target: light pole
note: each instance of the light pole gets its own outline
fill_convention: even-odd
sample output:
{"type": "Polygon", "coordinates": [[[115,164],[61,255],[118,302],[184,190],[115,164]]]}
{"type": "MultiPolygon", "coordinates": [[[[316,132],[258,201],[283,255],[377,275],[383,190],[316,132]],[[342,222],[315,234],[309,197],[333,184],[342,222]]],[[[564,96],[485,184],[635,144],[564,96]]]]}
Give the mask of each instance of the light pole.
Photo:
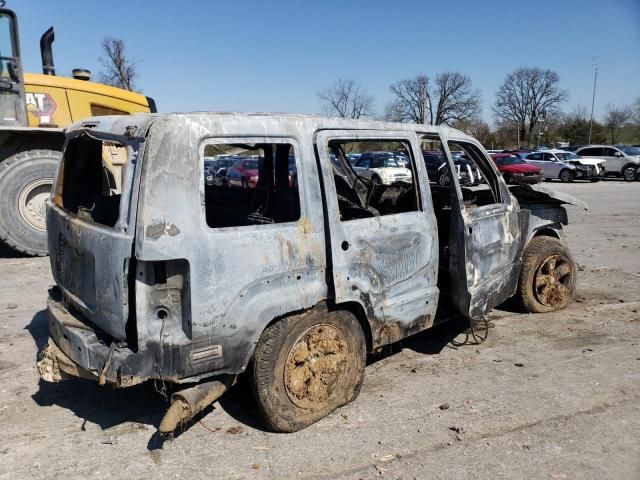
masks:
{"type": "Polygon", "coordinates": [[[598,73],[598,57],[593,57],[594,75],[593,92],[592,99],[591,114],[589,131],[588,144],[591,144],[592,131],[594,111],[595,96],[597,79],[598,73]]]}

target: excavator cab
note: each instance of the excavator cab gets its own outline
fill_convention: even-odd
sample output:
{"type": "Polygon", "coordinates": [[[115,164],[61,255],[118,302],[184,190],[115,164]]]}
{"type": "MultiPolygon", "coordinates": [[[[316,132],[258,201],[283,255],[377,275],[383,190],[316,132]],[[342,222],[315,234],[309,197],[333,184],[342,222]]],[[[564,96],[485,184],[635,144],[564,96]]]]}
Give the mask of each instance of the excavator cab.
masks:
{"type": "MultiPolygon", "coordinates": [[[[19,126],[27,126],[27,115],[20,57],[20,51],[16,17],[14,12],[0,7],[0,125],[19,126]]],[[[0,6],[5,3],[0,2],[0,6]]]]}

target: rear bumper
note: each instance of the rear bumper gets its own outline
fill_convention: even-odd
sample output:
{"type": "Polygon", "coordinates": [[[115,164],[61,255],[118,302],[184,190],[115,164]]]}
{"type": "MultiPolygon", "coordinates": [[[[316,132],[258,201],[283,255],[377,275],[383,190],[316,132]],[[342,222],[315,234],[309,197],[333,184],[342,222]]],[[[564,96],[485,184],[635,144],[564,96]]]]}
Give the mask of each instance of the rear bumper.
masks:
{"type": "MultiPolygon", "coordinates": [[[[102,383],[109,383],[119,386],[126,386],[138,384],[149,378],[148,374],[143,367],[144,361],[143,355],[136,353],[124,346],[119,346],[114,343],[107,344],[108,340],[99,338],[98,333],[66,308],[61,301],[50,296],[47,303],[49,318],[49,326],[50,340],[55,345],[52,349],[58,363],[77,366],[81,371],[91,374],[102,383]]],[[[60,368],[69,374],[73,374],[64,368],[60,368]]]]}
{"type": "MultiPolygon", "coordinates": [[[[176,383],[185,383],[192,382],[226,372],[230,369],[224,362],[222,345],[208,345],[203,347],[198,341],[183,346],[151,344],[134,351],[123,342],[111,341],[111,337],[93,328],[80,314],[70,311],[60,297],[56,288],[53,288],[48,300],[49,327],[50,341],[55,345],[45,348],[41,355],[43,357],[48,354],[54,364],[59,364],[62,371],[69,375],[93,378],[101,383],[109,383],[119,387],[135,385],[150,379],[156,379],[176,383]]],[[[49,382],[61,379],[59,375],[42,373],[44,368],[40,368],[41,377],[49,382]]]]}

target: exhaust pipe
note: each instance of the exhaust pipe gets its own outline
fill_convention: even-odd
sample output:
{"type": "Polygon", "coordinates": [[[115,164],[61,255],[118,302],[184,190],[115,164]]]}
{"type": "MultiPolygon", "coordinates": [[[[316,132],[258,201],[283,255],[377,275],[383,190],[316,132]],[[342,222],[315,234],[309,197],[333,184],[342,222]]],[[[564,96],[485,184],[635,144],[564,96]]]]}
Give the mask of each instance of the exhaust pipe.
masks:
{"type": "Polygon", "coordinates": [[[177,392],[172,395],[172,402],[161,422],[159,428],[159,432],[166,435],[172,432],[181,424],[190,420],[207,407],[217,400],[236,382],[236,376],[224,376],[219,379],[203,383],[177,392]]]}
{"type": "Polygon", "coordinates": [[[55,75],[55,70],[53,58],[52,48],[52,44],[55,39],[54,28],[50,27],[42,36],[40,40],[40,47],[41,53],[43,74],[48,75],[55,75]]]}

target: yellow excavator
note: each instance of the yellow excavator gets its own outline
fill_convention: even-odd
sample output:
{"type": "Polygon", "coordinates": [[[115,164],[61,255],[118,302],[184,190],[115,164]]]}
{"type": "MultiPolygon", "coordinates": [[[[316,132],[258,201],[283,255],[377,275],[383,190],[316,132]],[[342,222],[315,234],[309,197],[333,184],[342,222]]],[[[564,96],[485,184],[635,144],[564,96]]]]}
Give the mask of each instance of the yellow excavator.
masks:
{"type": "Polygon", "coordinates": [[[51,27],[40,38],[43,74],[23,73],[21,61],[17,18],[14,12],[4,7],[5,2],[0,0],[0,243],[23,254],[38,256],[47,255],[47,241],[45,229],[45,202],[50,192],[64,142],[63,128],[71,123],[90,116],[128,114],[139,112],[156,112],[154,99],[140,94],[90,81],[90,72],[83,69],[73,69],[73,78],[56,76],[52,51],[55,31],[51,27]]]}

